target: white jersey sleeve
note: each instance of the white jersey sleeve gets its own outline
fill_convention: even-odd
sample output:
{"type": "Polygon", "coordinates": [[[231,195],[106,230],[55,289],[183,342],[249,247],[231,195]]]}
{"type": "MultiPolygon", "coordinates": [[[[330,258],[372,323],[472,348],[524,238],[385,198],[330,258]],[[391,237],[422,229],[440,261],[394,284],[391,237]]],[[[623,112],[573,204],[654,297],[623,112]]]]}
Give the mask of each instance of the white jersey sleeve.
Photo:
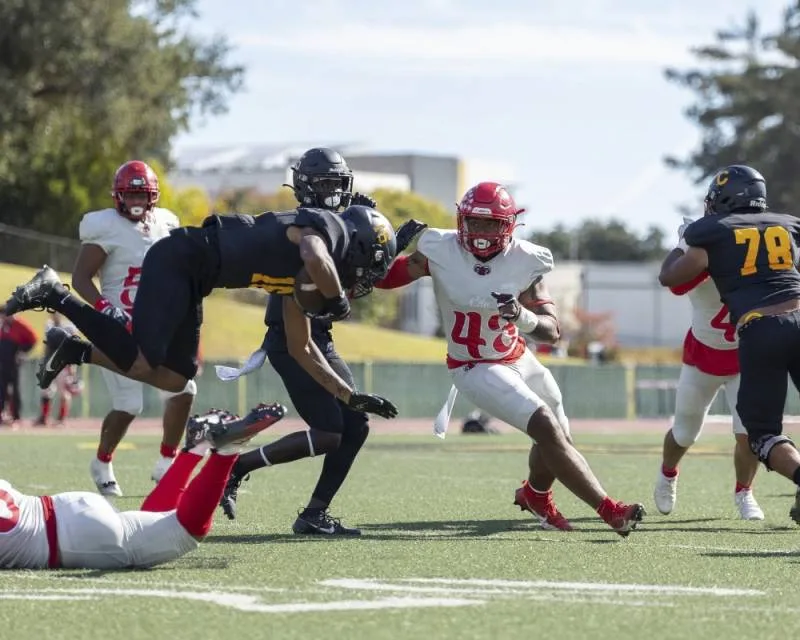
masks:
{"type": "Polygon", "coordinates": [[[461,247],[456,231],[429,229],[419,239],[418,250],[427,258],[435,293],[448,343],[448,360],[451,367],[463,363],[493,361],[502,362],[516,361],[524,351],[525,344],[513,323],[501,318],[497,312],[497,304],[491,292],[519,294],[530,286],[536,279],[553,269],[552,253],[546,248],[524,241],[513,239],[503,252],[487,261],[479,260],[461,247]]]}
{"type": "Polygon", "coordinates": [[[106,254],[109,254],[113,246],[113,229],[111,217],[106,214],[107,209],[102,211],[96,211],[85,214],[81,220],[79,227],[79,236],[82,244],[93,244],[101,247],[106,254]]]}
{"type": "Polygon", "coordinates": [[[25,495],[15,489],[6,480],[0,480],[0,568],[44,568],[48,566],[49,549],[42,503],[40,498],[25,495]]]}

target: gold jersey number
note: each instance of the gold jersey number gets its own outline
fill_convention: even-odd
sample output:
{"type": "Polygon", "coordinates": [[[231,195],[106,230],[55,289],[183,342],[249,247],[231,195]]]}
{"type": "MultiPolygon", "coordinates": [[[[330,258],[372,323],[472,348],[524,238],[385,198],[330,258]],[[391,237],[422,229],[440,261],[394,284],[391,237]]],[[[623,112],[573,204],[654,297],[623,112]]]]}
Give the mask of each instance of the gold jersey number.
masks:
{"type": "Polygon", "coordinates": [[[746,252],[743,265],[740,270],[742,277],[757,273],[756,263],[762,240],[766,248],[769,268],[776,271],[787,270],[794,268],[794,258],[791,238],[788,231],[783,226],[770,226],[763,230],[753,227],[740,228],[734,230],[736,244],[746,244],[746,252]]]}

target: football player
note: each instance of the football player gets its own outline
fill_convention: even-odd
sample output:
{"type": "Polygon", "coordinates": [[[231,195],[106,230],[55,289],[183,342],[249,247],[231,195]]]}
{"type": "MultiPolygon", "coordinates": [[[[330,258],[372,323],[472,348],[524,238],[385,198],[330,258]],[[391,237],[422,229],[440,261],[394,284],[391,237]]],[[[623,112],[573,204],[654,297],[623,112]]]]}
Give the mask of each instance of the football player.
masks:
{"type": "Polygon", "coordinates": [[[46,265],[27,283],[16,288],[7,305],[9,314],[25,309],[48,308],[61,312],[92,342],[65,336],[50,358],[43,362],[36,374],[43,389],[68,364],[91,363],[167,391],[181,392],[196,375],[199,332],[202,321],[202,301],[213,289],[258,287],[281,295],[289,340],[305,345],[296,355],[301,366],[322,386],[353,409],[394,418],[398,410],[389,401],[377,395],[359,393],[332,369],[311,339],[308,318],[293,297],[296,275],[303,267],[326,300],[321,312],[336,321],[348,316],[351,307],[344,289],[371,288],[373,281],[382,278],[395,254],[395,235],[385,216],[365,206],[352,206],[340,215],[321,209],[305,208],[283,213],[268,212],[260,215],[210,215],[200,227],[180,227],[151,247],[145,256],[132,312],[132,334],[119,321],[81,301],[60,282],[56,273],[46,265]]]}
{"type": "MultiPolygon", "coordinates": [[[[675,295],[688,295],[692,308],[692,320],[683,345],[683,363],[680,371],[676,395],[674,420],[664,439],[661,469],[658,474],[654,491],[654,501],[660,513],[667,515],[673,510],[677,497],[679,462],[699,437],[706,416],[719,390],[723,389],[730,409],[735,442],[733,459],[736,479],[734,491],[734,501],[741,520],[764,520],[764,514],[754,497],[751,487],[758,467],[758,460],[750,449],[746,431],[736,410],[736,401],[739,385],[739,365],[735,327],[731,323],[727,305],[720,302],[720,294],[705,270],[698,277],[683,285],[670,288],[675,295]]],[[[691,220],[686,219],[679,229],[679,245],[664,260],[673,260],[673,254],[684,253],[686,246],[682,235],[691,220]]],[[[705,215],[715,214],[707,197],[705,205],[705,215]]]]}
{"type": "Polygon", "coordinates": [[[543,278],[554,266],[550,250],[512,236],[519,210],[503,185],[485,181],[468,190],[457,207],[457,231],[427,229],[420,237],[414,254],[397,257],[380,287],[393,288],[430,275],[448,342],[447,364],[457,390],[481,410],[519,429],[533,440],[529,461],[529,478],[517,492],[514,502],[535,515],[545,525],[565,521],[567,526],[550,526],[561,529],[572,528],[553,503],[551,488],[555,478],[591,507],[621,536],[627,536],[645,514],[642,504],[626,504],[610,499],[571,440],[559,390],[552,376],[527,348],[521,332],[539,341],[556,342],[559,336],[558,321],[543,278]]]}
{"type": "MultiPolygon", "coordinates": [[[[144,257],[153,244],[180,226],[178,218],[169,210],[156,206],[160,196],[158,177],[150,166],[137,159],[122,164],[116,172],[111,193],[115,206],[85,214],[78,228],[82,245],[72,272],[72,289],[94,308],[125,325],[130,322],[144,257]],[[94,278],[99,275],[100,288],[95,287],[94,278]]],[[[143,411],[143,383],[104,369],[101,372],[110,396],[112,409],[103,420],[97,453],[90,466],[91,475],[100,493],[104,495],[121,496],[122,492],[114,473],[112,462],[114,453],[135,417],[143,411]]],[[[169,393],[165,403],[163,417],[163,434],[159,457],[152,472],[152,479],[157,482],[168,468],[177,452],[197,389],[193,378],[181,392],[169,393]]]]}
{"type": "MultiPolygon", "coordinates": [[[[325,455],[321,472],[308,504],[298,515],[293,525],[293,531],[298,534],[345,535],[360,535],[360,529],[346,526],[329,514],[329,506],[344,481],[369,432],[368,414],[352,409],[318,383],[299,363],[305,346],[302,342],[289,339],[290,331],[285,321],[281,296],[272,293],[269,300],[265,320],[268,328],[262,345],[272,366],[279,375],[298,413],[309,426],[309,430],[294,432],[241,456],[234,467],[220,504],[228,518],[235,519],[239,487],[248,474],[258,469],[318,455],[325,455]]],[[[367,196],[353,192],[353,174],[341,154],[330,148],[313,148],[306,151],[292,167],[292,188],[298,203],[335,212],[352,204],[375,207],[376,202],[367,196]]],[[[324,319],[312,319],[310,324],[312,340],[332,369],[350,385],[354,386],[353,376],[345,361],[337,354],[333,341],[331,321],[324,319]]],[[[403,251],[402,237],[398,234],[398,251],[403,251]]]]}
{"type": "Polygon", "coordinates": [[[107,570],[150,567],[172,561],[195,549],[211,528],[214,511],[240,446],[282,418],[286,410],[280,404],[258,405],[243,418],[218,410],[191,419],[187,426],[185,447],[137,511],[118,512],[106,499],[95,493],[69,492],[46,496],[27,496],[15,489],[6,480],[0,480],[0,568],[51,569],[62,568],[107,570]],[[213,450],[206,463],[192,480],[192,474],[209,450],[213,450]]]}
{"type": "MultiPolygon", "coordinates": [[[[750,449],[766,467],[800,485],[800,454],[790,438],[783,434],[783,417],[789,377],[800,391],[800,274],[796,268],[800,235],[800,221],[792,215],[768,212],[766,182],[758,171],[746,165],[731,165],[720,171],[712,178],[706,197],[707,206],[711,215],[706,215],[689,225],[684,232],[681,251],[672,252],[664,262],[659,275],[660,284],[667,287],[682,286],[708,272],[729,312],[738,337],[740,379],[736,409],[747,432],[750,449]]],[[[799,495],[789,515],[800,524],[800,499],[799,495]]]]}

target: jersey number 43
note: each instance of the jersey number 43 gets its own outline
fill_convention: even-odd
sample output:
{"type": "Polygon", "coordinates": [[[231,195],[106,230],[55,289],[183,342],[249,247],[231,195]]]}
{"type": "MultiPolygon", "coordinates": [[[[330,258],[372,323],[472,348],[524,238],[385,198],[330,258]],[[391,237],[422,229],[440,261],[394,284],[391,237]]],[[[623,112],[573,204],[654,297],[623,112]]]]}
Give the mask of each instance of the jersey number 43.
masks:
{"type": "MultiPolygon", "coordinates": [[[[480,348],[486,345],[486,340],[482,334],[482,315],[477,312],[466,312],[456,311],[451,337],[452,342],[466,347],[470,357],[479,360],[483,358],[480,348]]],[[[489,317],[487,321],[487,327],[492,332],[501,332],[493,339],[492,348],[496,353],[504,354],[514,345],[518,336],[517,326],[512,322],[504,321],[496,314],[489,317]]]]}
{"type": "Polygon", "coordinates": [[[758,273],[756,263],[762,242],[766,248],[769,268],[774,271],[789,270],[794,267],[793,246],[789,232],[783,226],[769,226],[762,230],[755,227],[749,227],[734,229],[736,243],[746,245],[746,252],[743,265],[740,270],[742,277],[758,273]]]}

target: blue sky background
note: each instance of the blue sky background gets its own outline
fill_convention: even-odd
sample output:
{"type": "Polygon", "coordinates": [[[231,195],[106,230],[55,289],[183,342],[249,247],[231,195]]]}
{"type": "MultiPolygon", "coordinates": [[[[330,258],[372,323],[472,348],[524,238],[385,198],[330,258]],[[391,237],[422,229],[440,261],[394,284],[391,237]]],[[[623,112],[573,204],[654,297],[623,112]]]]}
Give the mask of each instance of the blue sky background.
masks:
{"type": "Polygon", "coordinates": [[[454,154],[467,160],[470,182],[491,179],[516,183],[518,201],[530,211],[525,223],[532,228],[549,228],[559,221],[571,225],[587,217],[619,216],[639,231],[654,223],[672,234],[680,222],[676,204],[700,202],[702,194],[685,174],[667,169],[661,161],[666,154],[685,155],[699,140],[698,132],[682,113],[694,95],[664,80],[663,68],[691,66],[690,46],[712,43],[714,31],[742,22],[748,9],[756,5],[766,27],[777,25],[786,0],[671,0],[657,3],[638,0],[405,0],[400,3],[363,0],[325,0],[301,2],[278,0],[200,0],[196,32],[226,35],[235,47],[233,59],[247,66],[246,89],[231,100],[229,114],[200,121],[176,140],[176,146],[253,142],[318,144],[353,141],[375,150],[454,154]]]}

